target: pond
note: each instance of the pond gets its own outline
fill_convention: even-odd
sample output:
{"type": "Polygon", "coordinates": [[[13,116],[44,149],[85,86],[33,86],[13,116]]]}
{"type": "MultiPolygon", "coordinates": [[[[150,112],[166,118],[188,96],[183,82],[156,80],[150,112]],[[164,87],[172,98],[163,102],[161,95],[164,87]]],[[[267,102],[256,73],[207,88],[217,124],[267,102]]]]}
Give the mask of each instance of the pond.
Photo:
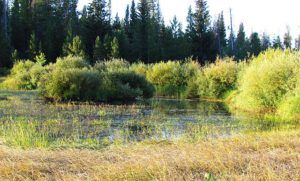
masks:
{"type": "Polygon", "coordinates": [[[72,145],[75,147],[84,145],[88,147],[101,147],[118,143],[122,144],[146,140],[157,141],[183,139],[189,140],[213,138],[218,137],[226,137],[251,131],[265,131],[282,128],[283,124],[286,128],[298,126],[297,125],[278,122],[261,118],[232,114],[228,110],[227,106],[223,103],[192,100],[153,99],[146,101],[138,101],[132,104],[96,104],[84,103],[78,104],[74,103],[60,104],[47,103],[38,96],[37,92],[33,91],[0,91],[0,135],[9,143],[15,145],[22,145],[24,141],[28,144],[32,144],[32,139],[42,141],[46,142],[47,146],[60,145],[68,146],[72,145]]]}

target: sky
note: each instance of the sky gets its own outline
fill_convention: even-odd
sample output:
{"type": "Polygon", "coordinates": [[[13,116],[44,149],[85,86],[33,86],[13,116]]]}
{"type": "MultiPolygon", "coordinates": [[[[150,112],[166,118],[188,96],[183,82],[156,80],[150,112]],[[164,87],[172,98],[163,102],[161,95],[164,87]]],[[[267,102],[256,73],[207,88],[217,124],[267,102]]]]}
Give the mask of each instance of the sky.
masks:
{"type": "MultiPolygon", "coordinates": [[[[229,12],[230,7],[232,8],[234,29],[236,33],[239,25],[242,21],[245,26],[246,32],[248,35],[254,31],[261,33],[266,32],[272,37],[278,35],[278,34],[282,36],[287,30],[289,28],[294,39],[300,34],[300,0],[207,0],[212,19],[213,21],[222,10],[224,13],[226,25],[229,26],[230,19],[229,12]]],[[[166,25],[176,15],[185,27],[188,8],[191,5],[194,10],[195,0],[160,0],[161,9],[166,25]]],[[[114,16],[117,12],[120,17],[124,17],[126,6],[131,3],[131,0],[112,0],[112,12],[114,16]]],[[[92,0],[79,0],[79,9],[81,9],[84,5],[89,3],[92,0]]]]}

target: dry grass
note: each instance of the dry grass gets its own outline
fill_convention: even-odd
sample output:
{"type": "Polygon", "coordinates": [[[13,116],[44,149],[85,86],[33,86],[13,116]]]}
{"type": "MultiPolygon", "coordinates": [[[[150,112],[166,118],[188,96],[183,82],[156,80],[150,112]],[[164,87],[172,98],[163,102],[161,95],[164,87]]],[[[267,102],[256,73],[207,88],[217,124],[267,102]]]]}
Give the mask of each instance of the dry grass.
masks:
{"type": "Polygon", "coordinates": [[[206,173],[211,173],[214,178],[228,180],[300,180],[300,132],[299,131],[265,133],[255,134],[233,138],[206,141],[194,143],[186,143],[182,142],[172,143],[143,143],[126,146],[114,147],[102,151],[82,150],[58,150],[54,151],[40,150],[20,150],[9,148],[5,146],[0,146],[0,179],[17,180],[116,180],[124,179],[129,180],[196,180],[203,179],[206,173]]]}

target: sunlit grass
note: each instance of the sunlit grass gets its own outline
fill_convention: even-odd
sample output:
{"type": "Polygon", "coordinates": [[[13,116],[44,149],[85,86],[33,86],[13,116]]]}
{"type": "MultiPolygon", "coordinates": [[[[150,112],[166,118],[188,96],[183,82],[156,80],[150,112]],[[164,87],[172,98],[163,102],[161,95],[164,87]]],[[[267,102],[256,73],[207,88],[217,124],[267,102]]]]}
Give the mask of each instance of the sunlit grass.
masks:
{"type": "Polygon", "coordinates": [[[299,171],[299,155],[300,133],[298,129],[293,131],[276,131],[261,133],[255,133],[229,138],[210,139],[193,143],[181,141],[163,142],[142,142],[124,146],[124,145],[111,146],[110,148],[100,151],[70,149],[53,151],[37,150],[33,149],[28,151],[12,149],[4,146],[0,146],[0,174],[3,179],[26,179],[30,178],[34,180],[42,179],[77,180],[75,179],[88,180],[170,180],[202,180],[206,177],[212,177],[219,180],[297,180],[300,178],[299,171]]]}

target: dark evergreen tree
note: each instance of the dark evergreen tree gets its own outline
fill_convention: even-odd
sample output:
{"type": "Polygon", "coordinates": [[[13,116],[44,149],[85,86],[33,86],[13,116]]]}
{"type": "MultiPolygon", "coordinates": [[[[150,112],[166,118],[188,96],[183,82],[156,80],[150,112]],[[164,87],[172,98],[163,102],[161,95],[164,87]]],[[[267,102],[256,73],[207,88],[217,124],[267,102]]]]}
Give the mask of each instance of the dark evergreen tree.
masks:
{"type": "Polygon", "coordinates": [[[149,51],[148,53],[149,45],[149,37],[150,19],[150,8],[148,0],[140,0],[139,4],[138,5],[138,16],[139,30],[138,34],[139,42],[139,53],[140,51],[139,57],[141,60],[145,62],[150,63],[149,56],[149,51]]]}
{"type": "Polygon", "coordinates": [[[30,1],[26,0],[14,0],[13,3],[11,11],[11,19],[10,23],[11,33],[11,39],[12,47],[18,51],[19,53],[20,58],[24,59],[29,58],[29,42],[32,29],[32,25],[31,22],[32,18],[31,7],[30,1]]]}
{"type": "Polygon", "coordinates": [[[236,48],[235,46],[235,59],[239,60],[243,60],[243,59],[247,58],[247,41],[243,23],[241,23],[239,27],[239,28],[235,44],[236,48]]]}
{"type": "Polygon", "coordinates": [[[296,50],[300,50],[300,34],[297,39],[295,41],[295,48],[296,50]]]}
{"type": "Polygon", "coordinates": [[[187,42],[191,42],[189,43],[188,43],[186,48],[188,56],[191,56],[192,54],[192,50],[193,46],[192,46],[193,44],[192,43],[196,36],[195,23],[194,15],[192,11],[192,7],[190,6],[188,10],[188,14],[186,19],[187,21],[187,26],[185,32],[185,38],[187,42]]]}
{"type": "Polygon", "coordinates": [[[201,63],[205,63],[206,60],[212,60],[216,57],[212,53],[212,48],[214,48],[214,36],[211,29],[210,28],[210,17],[208,9],[206,0],[197,0],[196,3],[196,11],[194,15],[195,25],[195,36],[193,40],[193,47],[192,52],[194,57],[198,59],[201,63]]]}
{"type": "Polygon", "coordinates": [[[94,47],[93,58],[94,62],[92,63],[95,63],[97,61],[103,61],[105,59],[105,55],[104,55],[105,53],[103,43],[101,41],[99,36],[97,36],[95,42],[94,47]]]}
{"type": "Polygon", "coordinates": [[[251,56],[257,56],[261,51],[261,41],[257,32],[255,32],[251,34],[250,37],[250,41],[249,52],[251,56]]]}
{"type": "Polygon", "coordinates": [[[271,43],[270,38],[266,33],[263,33],[261,40],[261,50],[264,51],[271,47],[271,43]]]}
{"type": "Polygon", "coordinates": [[[8,3],[4,0],[0,0],[0,67],[9,67],[12,65],[10,49],[10,44],[8,36],[8,31],[7,26],[8,28],[7,21],[8,16],[7,12],[7,8],[9,6],[5,3],[8,3]]]}
{"type": "Polygon", "coordinates": [[[278,36],[273,40],[273,44],[272,47],[276,49],[283,49],[282,41],[281,40],[280,36],[278,36]]]}
{"type": "Polygon", "coordinates": [[[218,17],[215,27],[216,35],[216,39],[218,52],[219,56],[224,57],[226,52],[225,51],[227,45],[226,34],[226,30],[225,25],[223,11],[218,17]]]}
{"type": "Polygon", "coordinates": [[[110,19],[110,13],[105,0],[93,0],[89,5],[87,8],[87,11],[85,19],[81,21],[83,27],[82,28],[82,33],[81,35],[87,56],[91,59],[93,58],[94,46],[95,41],[97,36],[99,36],[100,40],[103,41],[106,34],[111,34],[110,19]]]}
{"type": "Polygon", "coordinates": [[[284,42],[283,40],[284,48],[287,49],[291,49],[292,47],[292,39],[289,28],[287,28],[287,31],[284,35],[284,42]]]}

